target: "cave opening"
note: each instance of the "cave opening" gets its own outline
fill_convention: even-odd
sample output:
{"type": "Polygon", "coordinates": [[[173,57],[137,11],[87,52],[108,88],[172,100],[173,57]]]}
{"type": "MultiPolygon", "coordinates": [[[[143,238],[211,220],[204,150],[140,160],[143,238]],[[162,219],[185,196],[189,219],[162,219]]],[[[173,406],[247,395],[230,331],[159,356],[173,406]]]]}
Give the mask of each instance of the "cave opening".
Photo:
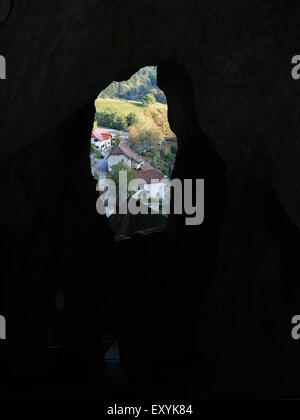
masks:
{"type": "Polygon", "coordinates": [[[90,156],[92,174],[97,183],[99,194],[98,205],[103,209],[98,212],[107,216],[116,241],[127,239],[135,235],[146,235],[164,231],[167,225],[170,203],[169,184],[174,166],[178,147],[176,137],[169,126],[167,100],[163,92],[157,85],[157,66],[149,66],[142,68],[126,81],[120,82],[114,82],[101,92],[95,102],[96,113],[92,131],[90,156]],[[120,187],[124,187],[123,194],[120,187]]]}

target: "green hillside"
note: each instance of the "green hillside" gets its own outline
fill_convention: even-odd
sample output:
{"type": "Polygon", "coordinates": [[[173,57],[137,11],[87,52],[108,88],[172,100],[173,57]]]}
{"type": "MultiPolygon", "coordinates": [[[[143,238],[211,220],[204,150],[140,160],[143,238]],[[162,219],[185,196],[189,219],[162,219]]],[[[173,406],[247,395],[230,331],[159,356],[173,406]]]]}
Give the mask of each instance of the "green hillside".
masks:
{"type": "Polygon", "coordinates": [[[102,98],[116,98],[134,101],[141,101],[142,97],[148,94],[153,94],[158,102],[166,104],[166,98],[163,92],[158,88],[157,83],[157,67],[146,67],[141,69],[135,74],[127,81],[121,82],[114,82],[98,95],[102,98]]]}
{"type": "MultiPolygon", "coordinates": [[[[138,116],[144,116],[145,107],[143,107],[141,102],[136,101],[132,101],[117,99],[101,99],[100,97],[95,101],[96,112],[98,113],[105,112],[116,113],[121,116],[126,117],[129,113],[134,113],[138,116]]],[[[159,110],[167,110],[167,105],[158,102],[148,107],[159,110]]]]}

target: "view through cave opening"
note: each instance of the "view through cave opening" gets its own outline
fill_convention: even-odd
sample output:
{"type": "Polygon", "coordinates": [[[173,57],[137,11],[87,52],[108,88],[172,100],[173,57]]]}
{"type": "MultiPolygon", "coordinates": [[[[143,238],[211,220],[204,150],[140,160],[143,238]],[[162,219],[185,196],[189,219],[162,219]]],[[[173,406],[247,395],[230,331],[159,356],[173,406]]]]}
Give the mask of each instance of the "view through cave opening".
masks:
{"type": "Polygon", "coordinates": [[[128,80],[123,82],[114,82],[101,92],[95,102],[96,113],[91,140],[91,167],[92,175],[98,183],[99,197],[98,203],[101,208],[101,214],[105,214],[108,218],[113,232],[117,240],[127,239],[136,234],[148,234],[163,231],[166,226],[168,213],[164,204],[169,201],[168,182],[171,178],[177,151],[177,140],[175,134],[171,131],[168,119],[167,99],[157,84],[157,67],[143,67],[128,80]],[[123,194],[121,186],[127,188],[123,194]],[[110,186],[115,185],[115,190],[110,186]]]}

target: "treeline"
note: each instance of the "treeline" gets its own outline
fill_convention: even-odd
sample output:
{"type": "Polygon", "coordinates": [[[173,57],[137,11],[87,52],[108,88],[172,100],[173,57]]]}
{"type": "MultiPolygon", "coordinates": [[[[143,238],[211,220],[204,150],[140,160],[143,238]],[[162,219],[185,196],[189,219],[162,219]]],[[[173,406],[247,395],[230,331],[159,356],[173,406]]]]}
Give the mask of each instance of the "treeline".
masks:
{"type": "Polygon", "coordinates": [[[156,168],[161,170],[166,176],[169,176],[170,165],[174,162],[177,150],[176,138],[170,129],[167,116],[167,111],[145,108],[143,117],[138,118],[135,124],[130,125],[128,129],[130,148],[142,156],[156,168]],[[168,145],[172,139],[174,143],[170,146],[168,145]],[[168,137],[168,144],[164,141],[168,137]]]}
{"type": "Polygon", "coordinates": [[[170,165],[174,163],[178,147],[175,141],[170,147],[165,147],[165,142],[162,137],[162,134],[158,126],[152,125],[154,126],[145,127],[133,126],[129,127],[129,142],[130,148],[143,157],[156,168],[161,170],[168,177],[170,173],[170,165]]]}
{"type": "Polygon", "coordinates": [[[140,131],[150,127],[156,130],[156,136],[158,140],[162,138],[174,139],[175,137],[170,128],[168,120],[167,111],[165,110],[161,110],[146,108],[142,114],[137,115],[136,113],[132,112],[125,116],[120,115],[116,112],[107,111],[105,112],[97,112],[95,115],[95,119],[98,127],[102,127],[109,128],[121,131],[127,131],[131,127],[137,127],[140,131]]]}
{"type": "Polygon", "coordinates": [[[166,98],[163,92],[158,88],[157,83],[157,67],[145,67],[140,70],[127,81],[121,82],[114,82],[110,85],[100,94],[100,98],[118,98],[122,99],[129,100],[141,101],[144,96],[148,94],[152,94],[156,98],[157,102],[165,104],[167,103],[166,98]]]}
{"type": "Polygon", "coordinates": [[[102,126],[106,128],[109,128],[121,131],[125,131],[129,128],[127,127],[134,125],[137,121],[137,115],[134,113],[130,113],[125,117],[120,115],[116,112],[98,112],[95,114],[95,118],[97,122],[97,126],[102,126]]]}

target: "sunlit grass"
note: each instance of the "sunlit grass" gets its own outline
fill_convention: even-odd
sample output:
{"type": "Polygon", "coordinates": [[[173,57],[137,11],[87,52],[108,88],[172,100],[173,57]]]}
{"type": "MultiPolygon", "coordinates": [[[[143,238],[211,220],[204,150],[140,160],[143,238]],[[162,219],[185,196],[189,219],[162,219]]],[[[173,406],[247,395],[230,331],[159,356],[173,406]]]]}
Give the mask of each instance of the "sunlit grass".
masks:
{"type": "MultiPolygon", "coordinates": [[[[102,99],[98,98],[95,102],[96,112],[116,112],[118,115],[126,117],[130,113],[134,113],[138,116],[144,115],[145,107],[143,107],[141,102],[116,99],[102,99]]],[[[167,110],[167,105],[159,103],[154,104],[149,107],[155,109],[167,110]]]]}

